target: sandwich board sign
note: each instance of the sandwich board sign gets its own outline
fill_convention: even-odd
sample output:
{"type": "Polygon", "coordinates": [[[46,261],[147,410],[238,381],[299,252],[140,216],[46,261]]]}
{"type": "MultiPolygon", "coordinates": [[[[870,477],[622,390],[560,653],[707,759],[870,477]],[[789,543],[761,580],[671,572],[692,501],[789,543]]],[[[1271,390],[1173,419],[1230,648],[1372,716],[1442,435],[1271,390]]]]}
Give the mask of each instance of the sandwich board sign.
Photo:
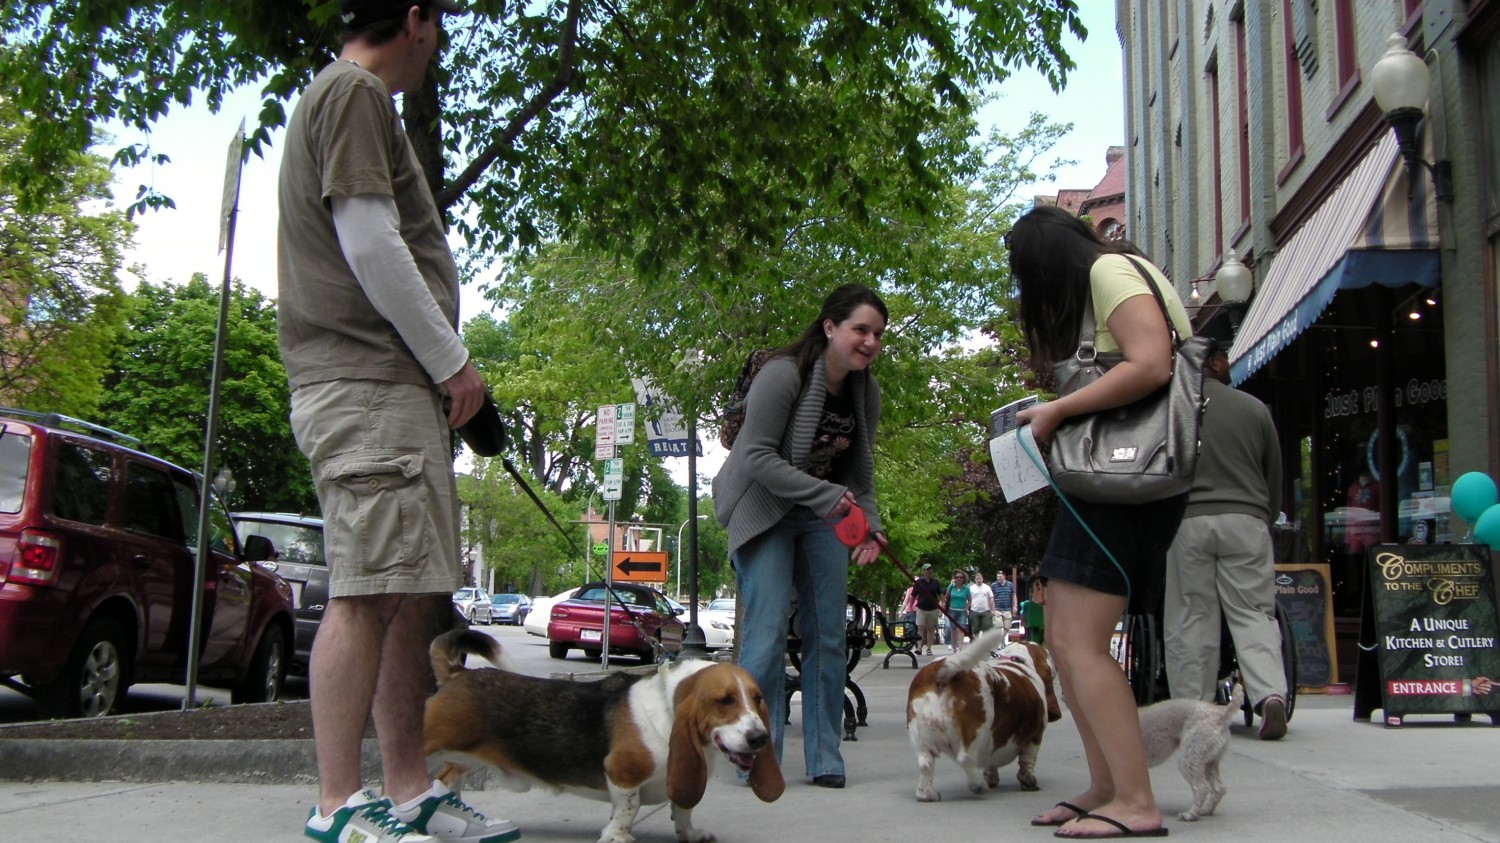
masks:
{"type": "Polygon", "coordinates": [[[1500,680],[1500,625],[1497,621],[1495,578],[1488,548],[1482,545],[1383,545],[1370,548],[1366,570],[1354,710],[1355,719],[1368,719],[1375,707],[1382,710],[1386,727],[1401,726],[1408,715],[1451,714],[1461,721],[1476,713],[1490,716],[1492,725],[1500,722],[1500,688],[1492,688],[1493,681],[1500,680]]]}

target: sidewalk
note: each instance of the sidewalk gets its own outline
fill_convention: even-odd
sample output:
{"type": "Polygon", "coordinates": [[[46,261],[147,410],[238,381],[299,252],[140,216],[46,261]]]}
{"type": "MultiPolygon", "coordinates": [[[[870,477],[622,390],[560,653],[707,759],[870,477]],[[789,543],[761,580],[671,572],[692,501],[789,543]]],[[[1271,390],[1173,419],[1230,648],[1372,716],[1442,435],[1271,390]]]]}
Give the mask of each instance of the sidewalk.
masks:
{"type": "MultiPolygon", "coordinates": [[[[1323,841],[1500,841],[1500,732],[1481,717],[1464,726],[1434,717],[1396,730],[1352,720],[1351,696],[1301,696],[1285,741],[1264,744],[1238,720],[1222,774],[1229,791],[1215,816],[1187,824],[1174,816],[1191,803],[1191,793],[1172,762],[1153,771],[1153,781],[1173,838],[1208,841],[1309,840],[1323,841]]],[[[858,741],[843,745],[850,787],[838,792],[810,786],[803,774],[796,700],[784,758],[788,790],[776,804],[760,804],[720,763],[694,822],[724,843],[747,841],[862,843],[911,843],[918,840],[1048,840],[1050,830],[1029,827],[1029,817],[1083,789],[1087,778],[1077,737],[1067,716],[1049,728],[1038,763],[1041,792],[1022,793],[1014,781],[1014,766],[1001,770],[1002,789],[978,797],[968,793],[958,766],[940,761],[936,784],[946,801],[927,805],[915,802],[916,767],[904,727],[905,691],[914,671],[893,663],[886,671],[875,658],[861,663],[856,674],[869,702],[869,725],[858,730],[858,741]]],[[[315,791],[312,784],[0,782],[0,827],[6,840],[196,841],[297,840],[315,791]]],[[[566,795],[470,790],[466,797],[480,811],[516,820],[530,841],[594,841],[608,818],[608,804],[566,795]]],[[[242,772],[253,753],[184,749],[201,779],[242,772]]],[[[673,843],[669,810],[660,806],[642,810],[635,832],[642,843],[673,843]]],[[[86,745],[53,748],[54,762],[86,777],[105,757],[86,745]]],[[[283,764],[270,779],[309,782],[296,753],[283,748],[283,764]]],[[[20,774],[0,745],[0,780],[20,774]]]]}

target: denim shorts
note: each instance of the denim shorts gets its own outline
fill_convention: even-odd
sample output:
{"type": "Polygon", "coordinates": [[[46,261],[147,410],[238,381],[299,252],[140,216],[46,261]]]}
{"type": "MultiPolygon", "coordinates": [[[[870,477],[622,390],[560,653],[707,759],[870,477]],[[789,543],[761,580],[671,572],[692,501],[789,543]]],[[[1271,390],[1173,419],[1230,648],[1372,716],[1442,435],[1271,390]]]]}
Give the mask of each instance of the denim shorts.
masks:
{"type": "Polygon", "coordinates": [[[1166,557],[1186,508],[1187,498],[1185,494],[1143,504],[1099,504],[1073,499],[1068,500],[1077,511],[1076,517],[1066,504],[1061,504],[1039,573],[1044,580],[1056,579],[1103,593],[1131,597],[1130,608],[1132,612],[1154,611],[1162,597],[1165,575],[1166,557]],[[1119,563],[1119,569],[1100,546],[1101,541],[1119,563]],[[1080,523],[1080,517],[1095,536],[1090,535],[1080,523]]]}
{"type": "Polygon", "coordinates": [[[300,449],[310,460],[323,517],[330,598],[394,593],[422,594],[451,592],[460,582],[456,481],[452,470],[450,436],[438,391],[433,387],[371,380],[340,380],[303,385],[292,392],[292,428],[300,449]]]}

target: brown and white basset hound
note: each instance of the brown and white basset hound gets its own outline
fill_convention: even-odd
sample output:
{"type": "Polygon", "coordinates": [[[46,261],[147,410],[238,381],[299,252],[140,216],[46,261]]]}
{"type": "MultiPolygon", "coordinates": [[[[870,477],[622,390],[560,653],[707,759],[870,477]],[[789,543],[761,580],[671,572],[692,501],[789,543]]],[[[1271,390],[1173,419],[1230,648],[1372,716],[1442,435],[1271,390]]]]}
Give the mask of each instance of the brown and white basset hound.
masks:
{"type": "Polygon", "coordinates": [[[497,770],[504,787],[522,792],[536,785],[611,802],[612,812],[598,843],[632,843],[632,827],[641,806],[670,802],[676,837],[683,843],[705,843],[714,837],[691,826],[691,812],[704,794],[713,757],[720,754],[748,774],[752,791],[765,803],[777,800],[785,788],[771,743],[769,714],[756,681],[737,665],[699,660],[678,661],[648,673],[616,673],[595,682],[532,677],[501,669],[465,669],[464,654],[478,655],[503,668],[500,645],[488,635],[457,629],[435,639],[429,651],[439,689],[426,703],[424,730],[428,761],[449,763],[439,776],[452,786],[465,765],[476,762],[497,770]]]}
{"type": "Polygon", "coordinates": [[[919,779],[915,797],[922,802],[941,801],[941,796],[932,784],[935,761],[946,754],[963,768],[971,791],[976,794],[999,785],[998,768],[1019,759],[1017,779],[1023,790],[1038,790],[1035,765],[1045,725],[1061,718],[1053,668],[1043,647],[1029,642],[1015,642],[992,657],[992,649],[1000,644],[1007,631],[996,629],[984,633],[960,653],[929,663],[916,674],[909,690],[907,706],[907,733],[917,756],[919,779]]]}

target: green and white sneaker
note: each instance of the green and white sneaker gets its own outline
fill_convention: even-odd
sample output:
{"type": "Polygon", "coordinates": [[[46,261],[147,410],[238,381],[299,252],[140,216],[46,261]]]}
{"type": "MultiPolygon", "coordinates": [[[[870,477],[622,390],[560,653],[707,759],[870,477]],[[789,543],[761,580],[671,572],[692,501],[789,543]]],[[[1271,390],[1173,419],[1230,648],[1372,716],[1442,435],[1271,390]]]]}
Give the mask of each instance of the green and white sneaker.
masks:
{"type": "Polygon", "coordinates": [[[418,804],[400,809],[392,808],[392,816],[442,843],[509,843],[520,839],[521,834],[517,824],[506,820],[488,818],[463,802],[459,797],[439,781],[434,781],[432,789],[418,804]]]}
{"type": "Polygon", "coordinates": [[[311,811],[304,830],[305,837],[325,843],[431,843],[435,838],[417,831],[408,824],[396,819],[390,812],[391,802],[378,796],[371,790],[365,789],[350,796],[344,807],[337,809],[331,817],[319,817],[316,807],[311,811]]]}

